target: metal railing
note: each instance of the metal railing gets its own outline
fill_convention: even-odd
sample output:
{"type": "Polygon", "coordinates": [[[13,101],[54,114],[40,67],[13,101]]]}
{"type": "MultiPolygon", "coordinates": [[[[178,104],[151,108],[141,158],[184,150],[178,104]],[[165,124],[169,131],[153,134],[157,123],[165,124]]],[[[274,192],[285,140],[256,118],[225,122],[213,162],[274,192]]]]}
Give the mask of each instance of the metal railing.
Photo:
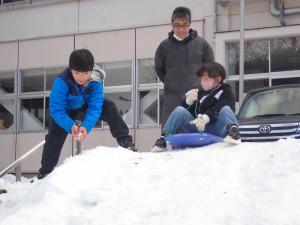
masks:
{"type": "MultiPolygon", "coordinates": [[[[0,178],[4,176],[6,174],[13,168],[15,167],[16,169],[15,174],[16,172],[16,179],[17,181],[21,181],[21,168],[20,166],[21,162],[32,154],[38,149],[45,144],[45,140],[42,141],[32,148],[26,153],[20,157],[0,172],[0,178]]],[[[72,142],[73,144],[75,140],[75,145],[74,147],[72,143],[72,155],[78,155],[82,153],[81,142],[79,139],[76,139],[72,138],[72,142]]]]}
{"type": "Polygon", "coordinates": [[[20,181],[21,179],[21,171],[19,166],[22,160],[26,159],[29,156],[42,146],[45,144],[45,140],[42,141],[32,148],[26,153],[20,157],[8,166],[3,170],[0,173],[0,178],[6,174],[7,174],[9,170],[15,167],[17,167],[16,170],[16,177],[17,181],[20,181]]]}

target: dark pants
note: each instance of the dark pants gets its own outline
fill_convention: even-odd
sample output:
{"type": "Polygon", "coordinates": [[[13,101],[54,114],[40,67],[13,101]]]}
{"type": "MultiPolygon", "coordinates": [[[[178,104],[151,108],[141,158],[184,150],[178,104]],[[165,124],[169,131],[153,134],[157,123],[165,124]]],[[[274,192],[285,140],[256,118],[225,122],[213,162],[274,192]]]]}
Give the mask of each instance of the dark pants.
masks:
{"type": "MultiPolygon", "coordinates": [[[[63,145],[67,137],[68,133],[62,128],[50,117],[48,132],[45,138],[46,142],[43,149],[42,159],[41,162],[42,166],[39,171],[41,173],[50,173],[54,168],[57,165],[63,145]]],[[[100,119],[108,123],[112,136],[117,139],[117,141],[121,146],[124,141],[132,142],[132,138],[129,134],[129,130],[126,124],[123,120],[114,102],[104,98],[102,113],[100,119]]],[[[82,120],[86,111],[86,107],[76,110],[68,111],[69,116],[75,120],[76,119],[82,120]]]]}

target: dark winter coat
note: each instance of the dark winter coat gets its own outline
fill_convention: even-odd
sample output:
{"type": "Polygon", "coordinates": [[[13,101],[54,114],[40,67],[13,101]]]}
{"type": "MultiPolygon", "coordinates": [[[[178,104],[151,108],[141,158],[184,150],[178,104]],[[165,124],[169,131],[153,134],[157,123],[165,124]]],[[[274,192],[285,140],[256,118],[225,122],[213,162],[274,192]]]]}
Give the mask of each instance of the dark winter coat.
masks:
{"type": "Polygon", "coordinates": [[[50,102],[49,104],[51,116],[58,125],[62,127],[65,131],[70,132],[71,129],[75,122],[68,114],[68,111],[82,108],[85,105],[87,105],[87,110],[84,118],[82,122],[82,126],[84,126],[88,132],[92,129],[101,115],[103,102],[103,83],[100,77],[94,77],[94,73],[92,76],[90,81],[89,81],[80,88],[73,78],[69,68],[67,68],[64,72],[56,77],[53,84],[50,95],[50,102]]]}
{"type": "Polygon", "coordinates": [[[198,94],[198,99],[190,106],[186,104],[185,100],[184,99],[183,106],[196,118],[198,114],[207,114],[210,119],[210,123],[216,121],[218,117],[218,114],[221,108],[225,106],[229,106],[232,110],[234,113],[235,111],[235,99],[230,85],[225,83],[220,84],[217,88],[216,88],[210,91],[204,91],[203,89],[199,89],[198,94]]]}
{"type": "Polygon", "coordinates": [[[170,114],[176,106],[179,106],[184,98],[184,94],[190,89],[199,87],[199,82],[196,73],[203,63],[208,62],[212,62],[214,59],[212,48],[204,39],[197,35],[197,31],[191,29],[188,37],[184,41],[179,41],[173,37],[174,32],[170,32],[168,38],[161,42],[156,51],[155,58],[155,67],[158,77],[164,84],[164,91],[162,111],[162,125],[164,124],[170,114]]]}

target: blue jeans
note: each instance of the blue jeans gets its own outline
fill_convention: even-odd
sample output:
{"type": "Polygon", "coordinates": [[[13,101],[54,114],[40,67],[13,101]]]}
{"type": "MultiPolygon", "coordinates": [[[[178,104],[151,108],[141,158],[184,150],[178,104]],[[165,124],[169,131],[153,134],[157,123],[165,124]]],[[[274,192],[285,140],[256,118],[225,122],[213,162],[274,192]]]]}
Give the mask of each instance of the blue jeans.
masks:
{"type": "MultiPolygon", "coordinates": [[[[179,133],[197,133],[198,131],[195,125],[190,123],[191,121],[195,119],[188,110],[181,106],[177,106],[173,111],[168,118],[166,122],[163,127],[163,131],[165,131],[167,136],[172,134],[179,133]]],[[[226,128],[229,123],[236,123],[237,125],[237,120],[234,113],[229,106],[223,106],[219,112],[217,121],[207,124],[205,128],[205,132],[221,137],[225,137],[227,134],[226,128]]]]}

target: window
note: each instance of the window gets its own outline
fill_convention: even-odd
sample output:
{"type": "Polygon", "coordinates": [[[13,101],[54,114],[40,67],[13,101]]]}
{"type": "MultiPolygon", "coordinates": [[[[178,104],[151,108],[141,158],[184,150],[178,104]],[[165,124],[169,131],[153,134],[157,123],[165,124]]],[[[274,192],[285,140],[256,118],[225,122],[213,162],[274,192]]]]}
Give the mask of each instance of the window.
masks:
{"type": "Polygon", "coordinates": [[[13,93],[14,93],[15,90],[14,85],[15,77],[15,73],[13,72],[9,72],[5,73],[0,73],[0,94],[13,93]]]}
{"type": "MultiPolygon", "coordinates": [[[[283,38],[279,38],[267,40],[253,40],[245,41],[245,74],[264,73],[270,73],[274,72],[285,71],[300,70],[300,37],[287,37],[283,38]]],[[[237,41],[235,42],[227,42],[228,68],[228,75],[239,75],[239,42],[237,41]]]]}
{"type": "Polygon", "coordinates": [[[274,39],[270,41],[271,47],[271,70],[272,72],[283,71],[296,70],[300,70],[300,37],[287,37],[289,38],[284,38],[274,39]]]}
{"type": "MultiPolygon", "coordinates": [[[[246,41],[245,44],[245,55],[244,59],[245,61],[244,66],[244,70],[245,74],[262,73],[267,73],[269,72],[268,41],[246,41]]],[[[238,75],[239,73],[239,42],[232,42],[227,44],[228,50],[228,74],[231,75],[238,75]]]]}
{"type": "Polygon", "coordinates": [[[0,98],[0,132],[7,131],[13,131],[15,127],[14,124],[15,119],[14,112],[15,110],[14,99],[5,99],[1,100],[0,98]]]}
{"type": "Polygon", "coordinates": [[[19,74],[20,79],[19,108],[20,116],[19,127],[18,125],[20,131],[41,131],[47,129],[49,125],[50,114],[49,109],[49,97],[51,88],[54,80],[56,76],[62,72],[65,68],[59,67],[55,68],[41,68],[33,69],[21,70],[19,74]]]}
{"type": "Polygon", "coordinates": [[[39,130],[43,130],[44,128],[44,98],[32,98],[30,99],[21,99],[20,116],[20,130],[24,131],[27,130],[32,131],[39,130]]]}
{"type": "Polygon", "coordinates": [[[45,129],[48,129],[49,127],[50,116],[49,101],[49,97],[46,97],[45,100],[45,129]]]}
{"type": "MultiPolygon", "coordinates": [[[[118,62],[97,63],[100,67],[104,69],[106,73],[106,77],[104,81],[104,97],[114,102],[125,122],[129,126],[133,126],[133,117],[134,113],[133,108],[133,102],[132,98],[133,94],[133,87],[132,72],[133,74],[132,65],[132,61],[120,61],[118,62]]],[[[99,120],[95,127],[100,128],[108,124],[99,120]]]]}
{"type": "Polygon", "coordinates": [[[161,106],[162,101],[163,89],[153,89],[155,90],[139,91],[139,124],[142,125],[157,125],[160,123],[159,118],[161,118],[161,115],[157,112],[160,112],[161,106]],[[157,103],[159,102],[160,104],[157,103]]]}
{"type": "Polygon", "coordinates": [[[272,86],[282,85],[295,84],[300,84],[300,77],[295,77],[293,78],[286,78],[276,79],[272,79],[272,86]]]}
{"type": "Polygon", "coordinates": [[[52,85],[54,80],[57,75],[62,73],[63,72],[65,68],[60,67],[58,68],[47,68],[46,71],[46,91],[52,90],[51,89],[52,85]]]}
{"type": "Polygon", "coordinates": [[[1,72],[0,75],[0,132],[11,132],[15,131],[15,107],[16,109],[15,102],[15,97],[16,99],[15,90],[15,72],[1,72]]]}
{"type": "Polygon", "coordinates": [[[43,69],[32,69],[28,70],[23,70],[20,72],[21,80],[21,92],[40,92],[44,91],[44,74],[45,70],[43,69]]]}
{"type": "Polygon", "coordinates": [[[132,74],[132,62],[130,61],[121,61],[123,62],[118,62],[104,63],[104,69],[106,72],[107,76],[104,83],[105,83],[105,86],[114,86],[127,85],[131,85],[132,83],[132,78],[131,80],[132,74]]]}
{"type": "MultiPolygon", "coordinates": [[[[96,63],[107,72],[107,76],[104,82],[104,96],[115,103],[126,124],[130,127],[134,127],[135,121],[141,126],[157,126],[160,122],[161,97],[163,94],[163,84],[159,81],[154,68],[154,58],[140,59],[137,62],[137,74],[133,75],[133,67],[134,63],[130,60],[113,62],[96,63]]],[[[49,102],[50,91],[55,77],[63,71],[64,67],[56,67],[54,68],[40,68],[20,70],[17,76],[14,72],[0,73],[0,126],[1,130],[14,130],[17,126],[19,131],[23,132],[28,131],[41,131],[48,129],[50,117],[49,102]],[[14,112],[19,111],[18,121],[16,122],[14,112]],[[17,77],[19,82],[16,84],[17,77]],[[19,89],[15,90],[18,85],[19,89]]],[[[99,120],[95,126],[101,128],[105,127],[106,123],[99,120]]]]}
{"type": "MultiPolygon", "coordinates": [[[[253,40],[245,41],[245,78],[244,76],[245,84],[245,94],[250,89],[265,87],[276,85],[300,83],[300,76],[296,70],[300,70],[300,37],[285,37],[283,38],[277,38],[265,40],[253,40]]],[[[238,82],[239,66],[239,41],[227,42],[227,50],[228,62],[227,66],[228,70],[228,75],[227,81],[234,86],[237,101],[239,96],[238,82]]]]}
{"type": "Polygon", "coordinates": [[[149,58],[147,59],[142,59],[138,60],[138,76],[139,80],[138,89],[138,120],[139,126],[149,126],[158,125],[159,123],[160,114],[159,114],[161,106],[158,102],[160,103],[162,98],[161,97],[163,93],[163,84],[159,82],[158,76],[155,71],[154,62],[154,58],[149,58]]]}
{"type": "Polygon", "coordinates": [[[158,77],[155,71],[154,63],[154,59],[153,58],[151,59],[145,59],[139,60],[139,84],[143,84],[156,83],[158,82],[158,77]]]}
{"type": "Polygon", "coordinates": [[[28,0],[2,0],[0,2],[0,4],[5,4],[17,2],[22,2],[23,1],[23,2],[28,0]]]}
{"type": "Polygon", "coordinates": [[[130,91],[126,92],[119,92],[109,93],[105,94],[105,97],[114,102],[123,118],[123,119],[127,125],[132,125],[133,123],[133,119],[132,100],[132,92],[130,91]]]}

